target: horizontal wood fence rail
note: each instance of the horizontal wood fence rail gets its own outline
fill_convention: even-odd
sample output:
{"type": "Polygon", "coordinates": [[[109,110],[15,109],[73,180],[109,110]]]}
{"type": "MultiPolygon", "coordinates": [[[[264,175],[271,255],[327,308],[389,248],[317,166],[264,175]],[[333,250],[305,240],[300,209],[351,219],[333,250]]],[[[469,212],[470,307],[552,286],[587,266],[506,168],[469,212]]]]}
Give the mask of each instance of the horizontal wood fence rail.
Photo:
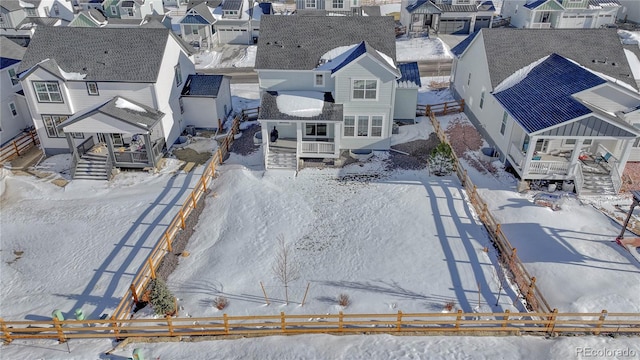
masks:
{"type": "Polygon", "coordinates": [[[0,165],[19,156],[25,153],[33,147],[39,145],[40,143],[36,130],[30,130],[7,144],[0,149],[0,165]]]}
{"type": "Polygon", "coordinates": [[[305,333],[371,333],[375,332],[394,333],[408,332],[415,333],[462,333],[479,335],[501,333],[521,333],[562,334],[577,333],[597,335],[603,333],[640,334],[640,313],[609,313],[604,310],[599,313],[512,313],[508,311],[501,313],[464,313],[460,311],[451,313],[405,313],[401,312],[386,314],[349,314],[341,312],[337,314],[288,314],[253,316],[229,316],[225,314],[219,317],[183,318],[169,317],[157,319],[130,319],[120,323],[109,320],[21,321],[0,321],[3,339],[6,343],[18,339],[53,339],[63,342],[69,339],[94,338],[155,337],[236,335],[275,335],[305,333]]]}
{"type": "Polygon", "coordinates": [[[211,158],[208,165],[193,190],[154,247],[146,260],[137,273],[129,288],[127,293],[122,299],[114,311],[110,319],[116,327],[118,322],[129,319],[135,306],[141,299],[150,280],[156,277],[156,270],[160,265],[166,254],[172,251],[172,243],[180,231],[185,228],[185,223],[187,218],[196,207],[199,201],[206,193],[209,185],[215,176],[216,166],[222,163],[229,151],[235,135],[238,133],[240,119],[244,116],[244,112],[234,118],[229,132],[226,137],[222,140],[217,152],[211,158]]]}
{"type": "Polygon", "coordinates": [[[416,110],[416,115],[421,116],[429,116],[429,114],[440,115],[445,115],[455,113],[459,113],[464,111],[465,102],[463,98],[461,100],[445,102],[446,103],[432,104],[424,105],[418,104],[416,110]]]}
{"type": "MultiPolygon", "coordinates": [[[[468,195],[471,203],[479,217],[487,229],[490,236],[498,251],[500,264],[509,272],[510,279],[518,288],[523,299],[530,310],[535,312],[539,311],[549,313],[553,310],[544,297],[536,284],[537,278],[530,275],[526,268],[518,256],[516,248],[512,246],[506,235],[502,232],[500,223],[496,220],[488,209],[487,203],[483,200],[477,191],[477,187],[473,183],[469,177],[467,172],[461,164],[457,154],[454,153],[455,168],[456,174],[460,180],[468,195]]],[[[428,115],[437,135],[441,142],[451,145],[445,132],[436,118],[433,110],[428,115]]],[[[459,112],[464,111],[464,102],[460,102],[459,112]]]]}
{"type": "Polygon", "coordinates": [[[256,107],[256,108],[247,109],[243,111],[243,118],[242,116],[243,121],[250,120],[257,120],[259,115],[260,107],[256,107]]]}

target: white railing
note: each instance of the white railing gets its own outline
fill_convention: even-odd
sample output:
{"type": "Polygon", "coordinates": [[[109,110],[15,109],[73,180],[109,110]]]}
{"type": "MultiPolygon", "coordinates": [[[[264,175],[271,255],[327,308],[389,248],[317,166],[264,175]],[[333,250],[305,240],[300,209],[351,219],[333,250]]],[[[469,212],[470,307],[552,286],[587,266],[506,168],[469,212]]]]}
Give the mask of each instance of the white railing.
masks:
{"type": "Polygon", "coordinates": [[[528,170],[528,174],[568,174],[569,166],[569,162],[549,161],[533,160],[535,161],[531,161],[528,170]]]}
{"type": "Polygon", "coordinates": [[[335,150],[335,144],[332,142],[306,142],[304,141],[301,143],[302,147],[301,152],[304,154],[334,154],[335,150]]]}
{"type": "Polygon", "coordinates": [[[547,29],[551,28],[551,23],[531,23],[531,28],[543,29],[547,29]]]}
{"type": "Polygon", "coordinates": [[[576,165],[575,179],[574,179],[576,194],[578,194],[579,195],[581,191],[584,184],[584,177],[582,169],[582,165],[581,167],[579,163],[577,167],[576,165]]]}
{"type": "Polygon", "coordinates": [[[519,146],[515,143],[512,143],[509,148],[509,153],[508,151],[509,156],[513,159],[515,163],[514,165],[517,165],[522,171],[522,168],[524,164],[524,154],[519,150],[519,146]]]}

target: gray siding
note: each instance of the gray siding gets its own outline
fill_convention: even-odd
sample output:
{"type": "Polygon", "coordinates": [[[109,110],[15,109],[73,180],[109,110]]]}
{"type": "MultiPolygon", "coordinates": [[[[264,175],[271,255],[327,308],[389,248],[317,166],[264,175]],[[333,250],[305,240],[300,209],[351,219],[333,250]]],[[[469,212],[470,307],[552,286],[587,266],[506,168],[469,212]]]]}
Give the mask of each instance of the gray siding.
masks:
{"type": "Polygon", "coordinates": [[[611,124],[595,116],[589,116],[589,117],[540,133],[539,136],[552,136],[575,137],[579,137],[583,136],[588,137],[628,137],[635,138],[635,135],[625,130],[611,124]]]}
{"type": "Polygon", "coordinates": [[[394,111],[393,118],[400,120],[406,120],[415,119],[416,114],[417,96],[418,89],[397,89],[394,107],[394,111]]]}

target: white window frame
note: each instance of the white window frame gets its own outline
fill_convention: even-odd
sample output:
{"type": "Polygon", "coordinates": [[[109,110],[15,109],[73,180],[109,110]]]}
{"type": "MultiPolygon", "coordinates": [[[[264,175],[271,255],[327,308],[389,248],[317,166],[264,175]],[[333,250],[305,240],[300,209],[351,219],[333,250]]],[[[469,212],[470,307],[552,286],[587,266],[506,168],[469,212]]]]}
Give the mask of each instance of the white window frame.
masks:
{"type": "Polygon", "coordinates": [[[19,80],[15,70],[14,68],[10,68],[7,72],[11,80],[12,84],[14,87],[18,85],[19,84],[19,80]]]}
{"type": "Polygon", "coordinates": [[[314,86],[317,87],[324,87],[325,85],[325,77],[323,73],[314,73],[314,86]],[[321,81],[318,81],[319,80],[321,81]]]}
{"type": "Polygon", "coordinates": [[[53,9],[55,16],[59,16],[60,14],[60,12],[58,4],[54,3],[53,5],[53,9]]]}
{"type": "Polygon", "coordinates": [[[328,130],[329,128],[329,124],[321,122],[316,122],[312,123],[310,122],[306,122],[308,123],[304,123],[304,137],[326,138],[328,138],[329,131],[328,130]],[[319,125],[324,126],[324,135],[320,134],[319,135],[319,125]],[[309,128],[309,127],[313,129],[313,133],[310,134],[306,132],[309,128]]]}
{"type": "Polygon", "coordinates": [[[384,116],[376,115],[372,115],[371,118],[370,123],[371,129],[370,133],[370,137],[382,137],[384,124],[384,116]],[[377,121],[378,119],[380,122],[380,124],[375,126],[374,121],[377,121]],[[379,134],[376,135],[375,133],[378,132],[379,130],[379,134]]]}
{"type": "Polygon", "coordinates": [[[98,86],[96,82],[87,82],[86,85],[88,95],[94,96],[98,96],[99,94],[99,90],[98,86]]]}
{"type": "Polygon", "coordinates": [[[135,16],[134,15],[134,9],[130,7],[123,7],[122,9],[126,15],[126,16],[131,17],[135,16]]]}
{"type": "Polygon", "coordinates": [[[38,17],[38,12],[36,8],[26,8],[25,11],[28,17],[38,17]]]}
{"type": "Polygon", "coordinates": [[[354,115],[345,115],[343,119],[343,136],[346,137],[355,137],[356,116],[354,115]],[[347,123],[350,122],[350,124],[347,123]]]}
{"type": "Polygon", "coordinates": [[[593,139],[584,139],[582,145],[592,145],[593,143],[593,139]]]}
{"type": "Polygon", "coordinates": [[[0,24],[3,24],[5,22],[4,15],[0,13],[0,24]]]}
{"type": "Polygon", "coordinates": [[[632,145],[633,148],[640,148],[640,137],[639,137],[635,139],[633,144],[632,145]]]}
{"type": "Polygon", "coordinates": [[[500,134],[503,136],[505,135],[508,116],[508,115],[506,111],[504,111],[503,114],[500,130],[500,134]]]}
{"type": "Polygon", "coordinates": [[[470,86],[471,79],[471,75],[473,74],[469,73],[468,77],[467,86],[470,86]]]}
{"type": "Polygon", "coordinates": [[[351,96],[352,100],[357,101],[378,101],[378,92],[379,88],[378,83],[378,79],[352,79],[351,84],[351,96]],[[367,84],[375,83],[375,89],[373,90],[375,93],[375,97],[367,97],[367,93],[372,91],[367,88],[367,84]],[[355,87],[357,82],[364,82],[362,89],[358,88],[357,90],[355,87]],[[362,91],[362,97],[357,97],[355,93],[357,91],[362,91]]]}
{"type": "Polygon", "coordinates": [[[483,109],[484,102],[485,98],[485,90],[482,90],[479,104],[479,108],[482,109],[483,109]]]}
{"type": "Polygon", "coordinates": [[[319,0],[305,0],[305,8],[309,8],[313,9],[317,8],[317,1],[319,0]]]}
{"type": "Polygon", "coordinates": [[[577,139],[573,138],[571,139],[566,139],[562,140],[562,147],[573,147],[577,143],[577,139]]]}
{"type": "Polygon", "coordinates": [[[180,113],[183,114],[184,112],[184,107],[183,98],[181,97],[179,97],[179,101],[180,113]]]}
{"type": "Polygon", "coordinates": [[[182,76],[179,62],[174,68],[175,77],[176,81],[176,86],[180,86],[182,83],[182,76]]]}
{"type": "Polygon", "coordinates": [[[17,108],[14,102],[9,102],[8,105],[11,113],[13,117],[17,117],[18,113],[17,108]]]}
{"type": "MultiPolygon", "coordinates": [[[[69,118],[69,115],[57,115],[43,114],[42,118],[47,135],[50,138],[65,138],[65,133],[61,130],[59,131],[56,126],[63,122],[69,118]]],[[[75,138],[84,138],[84,134],[80,133],[71,133],[71,136],[75,138]]]]}
{"type": "Polygon", "coordinates": [[[38,102],[41,103],[64,103],[64,99],[61,91],[58,82],[52,81],[35,81],[31,84],[33,84],[33,88],[38,102]],[[52,95],[57,93],[61,99],[59,101],[55,100],[52,100],[52,95]],[[37,86],[41,84],[45,86],[44,92],[39,92],[37,86]],[[46,95],[49,99],[42,99],[40,95],[46,95]],[[54,86],[57,88],[57,92],[49,87],[54,86]]]}
{"type": "Polygon", "coordinates": [[[345,115],[343,119],[343,137],[354,138],[382,138],[384,131],[384,115],[365,115],[359,114],[357,115],[345,115]],[[375,125],[374,126],[374,121],[380,123],[375,125]],[[348,124],[348,122],[352,122],[352,124],[348,124]]]}
{"type": "Polygon", "coordinates": [[[332,0],[332,8],[335,9],[344,9],[344,0],[332,0]],[[339,5],[341,6],[338,6],[339,5]]]}

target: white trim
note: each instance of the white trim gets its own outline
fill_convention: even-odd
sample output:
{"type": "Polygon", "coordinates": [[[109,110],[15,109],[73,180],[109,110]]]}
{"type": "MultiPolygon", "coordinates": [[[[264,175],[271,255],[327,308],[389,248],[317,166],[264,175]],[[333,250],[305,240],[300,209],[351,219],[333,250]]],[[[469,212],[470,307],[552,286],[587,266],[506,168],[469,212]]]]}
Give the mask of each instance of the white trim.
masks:
{"type": "Polygon", "coordinates": [[[379,83],[380,83],[379,79],[373,79],[359,78],[353,79],[352,77],[351,81],[350,92],[350,96],[351,100],[356,102],[361,101],[378,101],[379,97],[380,86],[379,83]],[[356,81],[364,81],[364,88],[362,89],[363,93],[363,98],[357,98],[353,95],[355,90],[354,85],[356,81]],[[375,81],[376,83],[375,94],[375,98],[366,98],[367,90],[367,81],[375,81]]]}
{"type": "Polygon", "coordinates": [[[383,138],[385,134],[384,135],[385,123],[385,114],[345,114],[343,116],[342,137],[351,139],[372,138],[383,138]],[[354,125],[348,127],[353,128],[354,135],[345,135],[345,131],[347,128],[344,121],[346,117],[354,117],[354,125]],[[367,124],[366,135],[358,135],[359,120],[365,117],[367,118],[367,124]],[[380,126],[375,126],[380,128],[380,136],[373,136],[372,134],[374,126],[373,125],[373,117],[377,117],[381,118],[381,122],[380,126]]]}

